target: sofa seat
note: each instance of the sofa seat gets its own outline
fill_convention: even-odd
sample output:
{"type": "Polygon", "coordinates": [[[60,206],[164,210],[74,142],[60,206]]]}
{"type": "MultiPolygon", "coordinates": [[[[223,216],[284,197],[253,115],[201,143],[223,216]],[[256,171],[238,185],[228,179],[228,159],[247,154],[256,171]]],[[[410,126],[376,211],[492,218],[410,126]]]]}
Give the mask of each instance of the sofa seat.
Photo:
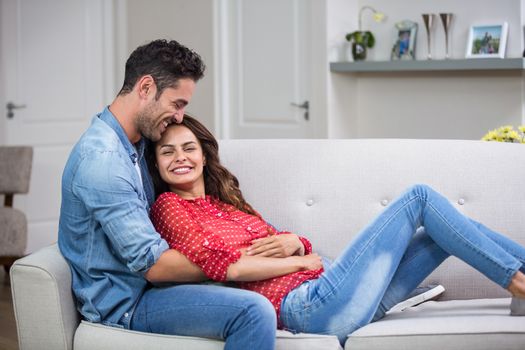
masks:
{"type": "Polygon", "coordinates": [[[431,301],[403,311],[388,314],[379,322],[372,323],[351,334],[345,344],[345,350],[403,349],[408,350],[414,349],[437,350],[467,350],[494,349],[521,350],[525,349],[525,317],[509,317],[509,310],[510,298],[438,301],[431,301]]]}
{"type": "MultiPolygon", "coordinates": [[[[222,350],[225,342],[217,340],[203,338],[180,336],[154,334],[115,328],[83,321],[82,320],[76,331],[74,341],[74,350],[112,350],[122,348],[128,350],[134,350],[151,349],[154,343],[154,349],[159,350],[187,349],[196,350],[222,350]]],[[[276,350],[342,350],[342,349],[336,337],[332,336],[309,334],[295,334],[285,331],[277,331],[276,350]]]]}

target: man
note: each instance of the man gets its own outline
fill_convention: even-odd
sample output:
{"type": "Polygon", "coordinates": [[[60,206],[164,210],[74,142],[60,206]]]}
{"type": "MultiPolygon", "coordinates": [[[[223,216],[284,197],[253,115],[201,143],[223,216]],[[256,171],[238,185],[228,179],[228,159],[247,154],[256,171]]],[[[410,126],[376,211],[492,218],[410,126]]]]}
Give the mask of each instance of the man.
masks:
{"type": "Polygon", "coordinates": [[[59,226],[59,246],[72,271],[72,287],[78,303],[78,310],[87,321],[141,331],[225,339],[227,349],[274,349],[276,322],[272,304],[261,295],[238,289],[207,285],[173,285],[160,289],[147,282],[197,282],[206,279],[201,270],[178,252],[170,249],[151,224],[148,213],[153,197],[152,183],[143,157],[145,138],[155,141],[159,140],[167,125],[182,120],[185,108],[190,101],[197,81],[204,75],[204,65],[198,55],[175,41],[157,40],[135,49],[126,63],[125,81],[121,90],[111,105],[94,117],[91,125],[74,147],[64,169],[62,181],[62,202],[59,226]]]}

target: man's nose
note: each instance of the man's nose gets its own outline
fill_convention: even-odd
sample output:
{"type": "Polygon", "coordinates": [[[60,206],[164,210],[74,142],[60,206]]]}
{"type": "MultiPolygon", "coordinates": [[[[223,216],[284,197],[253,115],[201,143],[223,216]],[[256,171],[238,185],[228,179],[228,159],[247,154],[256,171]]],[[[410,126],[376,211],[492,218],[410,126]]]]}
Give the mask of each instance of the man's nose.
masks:
{"type": "Polygon", "coordinates": [[[175,112],[174,117],[176,123],[180,123],[184,120],[183,119],[185,112],[184,114],[185,109],[183,108],[175,112]]]}

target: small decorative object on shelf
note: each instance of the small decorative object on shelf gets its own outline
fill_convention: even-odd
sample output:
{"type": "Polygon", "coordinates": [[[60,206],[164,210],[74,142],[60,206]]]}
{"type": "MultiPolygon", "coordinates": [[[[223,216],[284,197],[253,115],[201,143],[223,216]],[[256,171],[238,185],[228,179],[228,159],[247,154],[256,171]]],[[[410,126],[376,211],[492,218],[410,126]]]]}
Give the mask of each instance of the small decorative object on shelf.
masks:
{"type": "Polygon", "coordinates": [[[445,53],[445,58],[448,59],[450,58],[449,49],[449,34],[451,23],[452,23],[453,15],[452,13],[439,13],[442,22],[445,33],[445,49],[446,55],[445,53]]]}
{"type": "Polygon", "coordinates": [[[405,20],[395,24],[397,32],[396,40],[392,49],[391,58],[393,60],[415,60],[415,48],[417,29],[417,23],[409,20],[405,20]]]}
{"type": "Polygon", "coordinates": [[[435,15],[433,14],[422,14],[423,20],[423,21],[425,25],[427,36],[427,50],[428,54],[427,55],[427,59],[432,59],[431,40],[431,33],[434,25],[434,21],[435,15]]]}
{"type": "Polygon", "coordinates": [[[374,47],[375,43],[375,38],[371,31],[362,31],[362,15],[365,10],[369,10],[373,12],[373,17],[376,22],[381,22],[385,19],[385,15],[382,13],[369,6],[363,6],[360,10],[359,14],[358,23],[358,30],[353,32],[346,35],[346,40],[352,44],[352,56],[354,61],[365,60],[367,55],[367,49],[374,47]]]}
{"type": "Polygon", "coordinates": [[[512,143],[520,143],[525,144],[525,125],[519,126],[517,131],[512,128],[514,127],[509,125],[507,126],[503,126],[499,128],[490,131],[480,140],[487,141],[507,142],[512,143]]]}
{"type": "Polygon", "coordinates": [[[469,58],[505,58],[505,53],[508,28],[508,24],[505,22],[501,24],[491,25],[481,25],[471,26],[468,39],[466,57],[469,58]]]}

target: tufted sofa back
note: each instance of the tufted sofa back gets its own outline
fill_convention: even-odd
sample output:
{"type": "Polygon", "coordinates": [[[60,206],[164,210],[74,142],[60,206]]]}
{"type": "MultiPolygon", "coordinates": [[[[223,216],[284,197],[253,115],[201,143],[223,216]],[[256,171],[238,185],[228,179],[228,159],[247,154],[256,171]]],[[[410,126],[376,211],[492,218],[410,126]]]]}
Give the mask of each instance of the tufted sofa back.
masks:
{"type": "MultiPolygon", "coordinates": [[[[361,139],[356,140],[224,140],[220,142],[222,162],[238,177],[245,197],[266,219],[280,229],[294,232],[308,237],[319,254],[334,258],[358,232],[409,186],[419,183],[428,184],[448,198],[459,211],[525,245],[525,145],[475,141],[439,140],[361,139]]],[[[505,291],[456,258],[450,258],[430,276],[427,282],[438,282],[446,286],[446,299],[462,299],[507,296],[505,291]]]]}

